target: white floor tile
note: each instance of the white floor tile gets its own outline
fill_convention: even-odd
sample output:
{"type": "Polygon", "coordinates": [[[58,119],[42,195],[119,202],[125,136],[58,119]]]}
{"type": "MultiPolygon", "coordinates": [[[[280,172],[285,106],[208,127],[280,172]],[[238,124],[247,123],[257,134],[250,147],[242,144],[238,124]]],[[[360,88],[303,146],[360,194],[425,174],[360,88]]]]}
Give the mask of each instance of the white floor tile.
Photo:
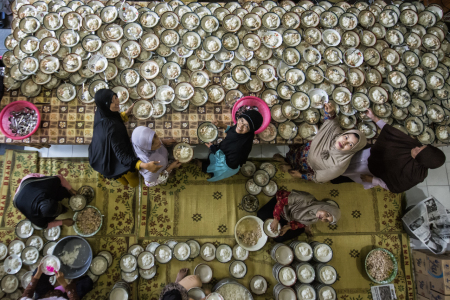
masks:
{"type": "Polygon", "coordinates": [[[274,154],[280,154],[283,156],[285,156],[286,151],[288,151],[288,146],[282,145],[271,145],[263,144],[261,145],[262,149],[262,158],[272,158],[274,154]]]}
{"type": "Polygon", "coordinates": [[[406,207],[411,206],[409,205],[414,205],[428,197],[429,194],[428,187],[424,186],[420,187],[416,186],[405,192],[406,196],[406,207]]]}
{"type": "Polygon", "coordinates": [[[253,145],[252,150],[250,153],[249,157],[252,158],[260,158],[262,157],[261,152],[262,154],[261,150],[262,152],[261,147],[261,145],[253,145]]]}
{"type": "Polygon", "coordinates": [[[67,158],[68,157],[72,157],[73,147],[72,145],[53,145],[49,148],[48,157],[63,157],[67,158]]]}
{"type": "Polygon", "coordinates": [[[194,158],[201,159],[205,159],[208,157],[209,153],[209,148],[203,144],[199,144],[201,145],[195,145],[194,152],[194,158]]]}
{"type": "Polygon", "coordinates": [[[450,146],[443,146],[445,147],[440,147],[440,148],[444,153],[446,156],[446,162],[450,162],[450,146]]]}
{"type": "Polygon", "coordinates": [[[450,162],[447,162],[446,164],[447,172],[448,182],[450,186],[450,162]]]}
{"type": "Polygon", "coordinates": [[[89,145],[73,145],[72,152],[72,157],[88,157],[89,155],[88,151],[89,145]]]}
{"type": "Polygon", "coordinates": [[[24,147],[24,150],[29,151],[35,151],[39,152],[39,157],[47,158],[48,157],[49,149],[50,148],[43,148],[39,149],[31,147],[24,147]]]}
{"type": "Polygon", "coordinates": [[[447,170],[445,165],[444,165],[439,168],[435,169],[429,169],[428,172],[427,181],[427,185],[431,186],[442,185],[448,185],[449,183],[447,175],[447,170]]]}
{"type": "Polygon", "coordinates": [[[450,209],[450,190],[449,186],[430,186],[429,184],[428,188],[429,196],[433,196],[443,204],[446,208],[450,209]]]}

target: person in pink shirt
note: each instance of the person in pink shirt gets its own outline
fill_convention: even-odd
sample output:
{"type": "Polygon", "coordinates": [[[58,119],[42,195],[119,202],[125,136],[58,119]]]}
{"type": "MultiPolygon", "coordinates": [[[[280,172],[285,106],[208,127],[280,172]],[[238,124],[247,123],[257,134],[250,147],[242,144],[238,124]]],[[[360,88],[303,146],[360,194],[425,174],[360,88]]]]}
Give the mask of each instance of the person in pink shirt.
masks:
{"type": "Polygon", "coordinates": [[[24,177],[16,191],[14,198],[14,206],[28,219],[35,225],[42,228],[50,228],[63,225],[69,226],[73,225],[73,219],[55,220],[61,214],[67,212],[67,208],[61,204],[62,200],[76,194],[76,192],[62,175],[50,176],[46,176],[42,174],[33,173],[24,177]]]}

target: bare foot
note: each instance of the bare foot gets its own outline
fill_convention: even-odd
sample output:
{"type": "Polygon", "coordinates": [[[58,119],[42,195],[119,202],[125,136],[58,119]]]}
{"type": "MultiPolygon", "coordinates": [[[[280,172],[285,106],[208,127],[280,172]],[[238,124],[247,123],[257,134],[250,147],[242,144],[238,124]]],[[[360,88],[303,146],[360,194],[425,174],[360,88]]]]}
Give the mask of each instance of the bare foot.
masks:
{"type": "Polygon", "coordinates": [[[181,268],[177,275],[175,283],[177,283],[181,281],[182,279],[186,277],[189,270],[188,268],[183,268],[182,270],[181,268]]]}
{"type": "Polygon", "coordinates": [[[283,165],[279,165],[280,170],[283,172],[287,173],[291,168],[292,167],[288,164],[281,164],[283,165]]]}
{"type": "Polygon", "coordinates": [[[281,162],[285,162],[285,158],[280,154],[275,154],[274,156],[273,154],[273,159],[276,161],[281,162]]]}

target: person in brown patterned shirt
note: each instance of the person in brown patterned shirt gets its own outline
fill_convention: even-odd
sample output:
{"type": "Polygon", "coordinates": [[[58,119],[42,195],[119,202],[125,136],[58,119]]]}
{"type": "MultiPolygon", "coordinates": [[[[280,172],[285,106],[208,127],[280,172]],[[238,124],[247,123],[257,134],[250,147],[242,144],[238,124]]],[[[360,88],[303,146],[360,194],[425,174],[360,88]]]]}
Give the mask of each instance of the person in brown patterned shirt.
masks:
{"type": "Polygon", "coordinates": [[[28,285],[24,291],[21,300],[33,300],[46,299],[52,297],[57,297],[51,300],[79,300],[93,288],[93,282],[87,275],[77,280],[73,280],[70,284],[67,284],[63,273],[58,271],[56,275],[57,282],[60,286],[55,287],[50,284],[49,280],[50,276],[42,273],[43,263],[41,263],[35,272],[30,283],[28,285]],[[78,292],[81,290],[84,291],[82,295],[78,292]],[[36,292],[37,297],[33,298],[36,292]]]}

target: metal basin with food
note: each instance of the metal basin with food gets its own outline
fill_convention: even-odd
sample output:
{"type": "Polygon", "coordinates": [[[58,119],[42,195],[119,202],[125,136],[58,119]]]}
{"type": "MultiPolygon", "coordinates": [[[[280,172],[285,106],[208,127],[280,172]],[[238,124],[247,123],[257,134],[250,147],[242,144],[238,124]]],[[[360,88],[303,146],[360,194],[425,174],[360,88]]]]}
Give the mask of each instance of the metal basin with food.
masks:
{"type": "Polygon", "coordinates": [[[102,226],[103,221],[103,217],[99,209],[93,206],[88,205],[81,211],[75,213],[73,217],[74,222],[73,228],[77,234],[83,237],[89,237],[93,236],[98,233],[102,226]],[[88,220],[84,220],[85,217],[88,220]]]}
{"type": "MultiPolygon", "coordinates": [[[[396,260],[393,254],[389,251],[383,248],[377,248],[370,251],[367,255],[365,261],[365,269],[367,274],[372,281],[378,284],[387,284],[393,281],[397,275],[398,265],[396,260]],[[381,259],[387,260],[387,263],[391,262],[392,267],[389,274],[383,277],[385,278],[376,279],[372,276],[378,277],[378,275],[374,275],[371,270],[372,267],[374,267],[372,264],[381,259]],[[376,255],[380,257],[373,257],[374,261],[371,261],[371,256],[376,255]]],[[[389,269],[385,272],[389,273],[389,269]]]]}
{"type": "Polygon", "coordinates": [[[64,273],[66,279],[73,279],[81,277],[89,268],[92,260],[93,255],[91,247],[87,241],[84,238],[76,236],[68,236],[61,239],[55,246],[53,253],[61,262],[60,271],[64,273]]]}

